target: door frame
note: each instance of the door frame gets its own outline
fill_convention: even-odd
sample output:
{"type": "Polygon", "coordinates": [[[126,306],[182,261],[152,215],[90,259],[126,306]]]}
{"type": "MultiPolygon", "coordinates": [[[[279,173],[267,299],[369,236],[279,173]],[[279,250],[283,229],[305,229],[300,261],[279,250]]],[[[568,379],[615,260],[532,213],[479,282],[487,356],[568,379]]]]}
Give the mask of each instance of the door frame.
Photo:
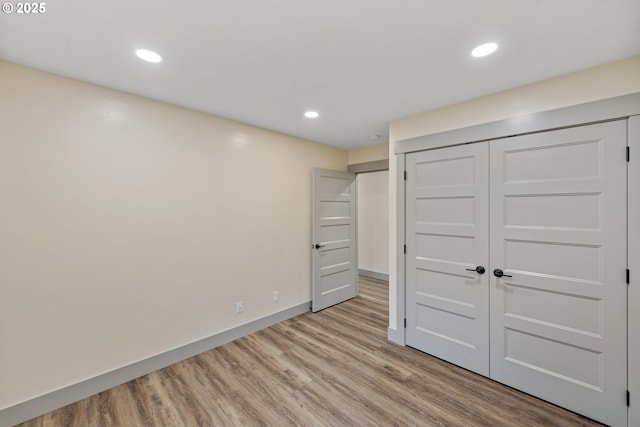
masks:
{"type": "MultiPolygon", "coordinates": [[[[632,272],[628,289],[628,305],[636,310],[628,310],[628,360],[640,361],[640,278],[640,239],[640,221],[628,221],[628,268],[632,272]]],[[[640,115],[634,115],[627,121],[627,143],[634,155],[633,160],[627,164],[628,212],[628,218],[640,218],[640,115]]],[[[628,426],[640,425],[640,365],[636,363],[628,363],[628,389],[630,393],[630,398],[628,426]]]]}
{"type": "MultiPolygon", "coordinates": [[[[406,296],[406,267],[404,249],[406,244],[405,227],[405,157],[407,153],[476,142],[487,141],[528,134],[615,120],[627,120],[627,144],[634,155],[634,160],[628,163],[628,175],[627,214],[629,219],[640,218],[640,92],[631,94],[532,114],[512,119],[506,119],[444,132],[396,141],[394,148],[395,159],[389,159],[395,166],[396,188],[396,200],[395,225],[397,235],[395,251],[396,261],[394,273],[390,275],[390,285],[395,285],[395,293],[390,297],[388,339],[392,342],[405,346],[406,342],[404,323],[406,316],[405,300],[406,296]]],[[[628,221],[627,236],[628,269],[632,272],[628,290],[628,350],[627,361],[640,360],[640,279],[633,279],[640,276],[640,221],[628,221]],[[636,310],[629,310],[632,306],[636,310]]],[[[629,425],[640,425],[640,366],[628,365],[628,388],[631,394],[628,421],[629,425]]],[[[392,261],[389,269],[393,269],[392,261]]],[[[395,219],[390,217],[391,223],[395,219]]]]}
{"type": "MultiPolygon", "coordinates": [[[[389,159],[384,159],[382,160],[374,161],[352,164],[348,165],[348,171],[356,174],[356,215],[359,215],[359,211],[360,207],[358,203],[359,196],[358,181],[358,175],[376,172],[389,171],[389,159]]],[[[366,277],[370,277],[388,282],[389,278],[388,272],[384,278],[382,274],[378,277],[378,276],[362,274],[366,277]]],[[[359,225],[357,220],[356,223],[356,246],[360,245],[358,236],[359,230],[359,225]]],[[[358,275],[360,275],[360,269],[358,259],[356,268],[357,266],[358,275]]],[[[357,248],[358,252],[359,255],[359,248],[357,248]]]]}

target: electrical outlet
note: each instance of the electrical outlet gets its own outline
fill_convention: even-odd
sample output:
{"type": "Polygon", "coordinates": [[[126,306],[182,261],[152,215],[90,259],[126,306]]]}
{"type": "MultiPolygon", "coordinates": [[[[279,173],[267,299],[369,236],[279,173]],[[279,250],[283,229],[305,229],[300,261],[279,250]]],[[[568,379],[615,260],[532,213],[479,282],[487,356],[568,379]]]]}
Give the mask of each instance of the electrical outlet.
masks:
{"type": "Polygon", "coordinates": [[[276,290],[274,291],[273,292],[273,300],[274,302],[279,300],[279,292],[280,291],[276,290]]]}
{"type": "Polygon", "coordinates": [[[243,303],[242,301],[238,301],[237,303],[236,301],[236,313],[242,313],[243,311],[243,303]]]}

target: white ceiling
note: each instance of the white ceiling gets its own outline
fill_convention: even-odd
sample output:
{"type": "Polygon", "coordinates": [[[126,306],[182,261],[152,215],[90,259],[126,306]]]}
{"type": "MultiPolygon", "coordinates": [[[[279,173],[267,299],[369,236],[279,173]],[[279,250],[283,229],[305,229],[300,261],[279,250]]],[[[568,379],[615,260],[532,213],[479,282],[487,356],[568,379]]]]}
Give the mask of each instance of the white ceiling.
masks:
{"type": "Polygon", "coordinates": [[[640,0],[207,0],[55,0],[46,2],[46,13],[38,15],[0,13],[0,59],[260,126],[315,141],[350,149],[386,142],[388,121],[461,101],[640,54],[640,0]],[[492,40],[501,45],[494,55],[479,59],[469,56],[473,46],[492,40]],[[144,63],[133,54],[136,48],[154,49],[165,58],[160,64],[144,63]],[[313,121],[302,116],[306,109],[317,109],[321,116],[313,121]],[[374,133],[382,135],[381,139],[369,140],[374,133]]]}

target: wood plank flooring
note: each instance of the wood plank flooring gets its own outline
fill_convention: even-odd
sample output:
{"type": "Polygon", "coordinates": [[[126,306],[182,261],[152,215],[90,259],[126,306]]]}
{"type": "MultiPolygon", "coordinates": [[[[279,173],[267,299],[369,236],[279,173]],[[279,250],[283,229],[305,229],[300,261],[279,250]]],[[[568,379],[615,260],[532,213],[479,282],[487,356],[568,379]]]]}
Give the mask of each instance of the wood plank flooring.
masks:
{"type": "Polygon", "coordinates": [[[94,426],[394,426],[596,426],[600,424],[487,379],[410,348],[390,344],[386,338],[388,319],[388,287],[386,282],[361,277],[359,297],[317,313],[307,313],[279,324],[24,423],[20,427],[94,426]]]}

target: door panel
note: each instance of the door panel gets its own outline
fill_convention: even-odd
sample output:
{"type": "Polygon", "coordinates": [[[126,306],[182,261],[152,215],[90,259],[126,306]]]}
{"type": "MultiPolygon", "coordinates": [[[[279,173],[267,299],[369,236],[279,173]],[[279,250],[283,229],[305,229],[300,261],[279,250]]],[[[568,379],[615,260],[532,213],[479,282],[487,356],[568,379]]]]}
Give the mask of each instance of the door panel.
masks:
{"type": "Polygon", "coordinates": [[[348,172],[314,169],[313,180],[313,227],[312,296],[312,308],[314,312],[357,296],[356,214],[355,174],[348,172]]]}
{"type": "Polygon", "coordinates": [[[625,122],[613,122],[492,141],[490,145],[491,241],[491,264],[511,277],[491,277],[491,378],[610,425],[626,425],[626,264],[626,199],[625,122]]]}
{"type": "Polygon", "coordinates": [[[407,269],[407,320],[406,339],[408,345],[484,375],[489,375],[488,275],[466,270],[482,266],[488,268],[488,143],[481,143],[410,154],[407,157],[406,213],[407,269]]]}

